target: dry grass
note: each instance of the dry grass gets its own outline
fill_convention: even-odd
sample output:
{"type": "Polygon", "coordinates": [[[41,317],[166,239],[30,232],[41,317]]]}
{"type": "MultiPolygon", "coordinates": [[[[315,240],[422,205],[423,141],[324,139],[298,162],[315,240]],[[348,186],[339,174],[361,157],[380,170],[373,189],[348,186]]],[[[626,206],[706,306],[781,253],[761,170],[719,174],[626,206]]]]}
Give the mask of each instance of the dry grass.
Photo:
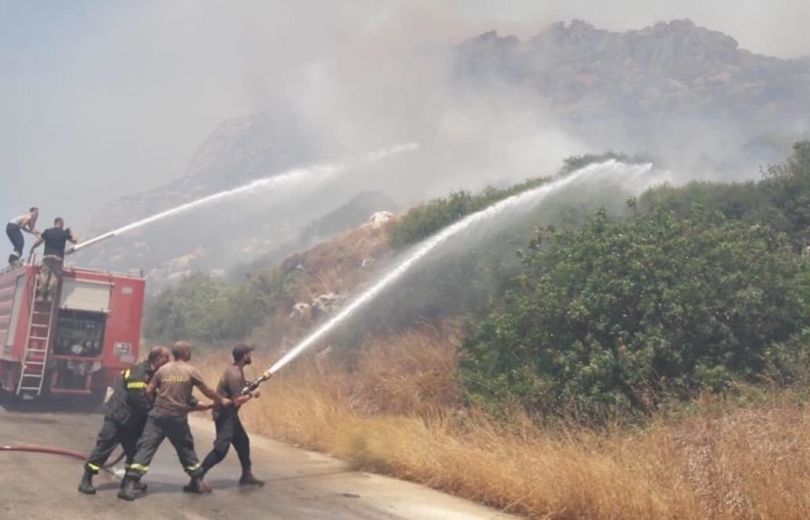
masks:
{"type": "Polygon", "coordinates": [[[385,261],[390,255],[387,233],[387,226],[376,229],[361,227],[350,230],[334,240],[320,244],[302,255],[302,267],[308,275],[301,287],[298,299],[306,299],[317,295],[335,291],[343,293],[353,290],[375,270],[360,268],[364,260],[385,261]]]}
{"type": "MultiPolygon", "coordinates": [[[[343,359],[300,359],[265,386],[263,398],[246,406],[242,414],[249,429],[352,461],[356,467],[414,481],[532,518],[575,519],[683,519],[810,518],[810,420],[789,394],[773,392],[769,401],[751,409],[710,398],[692,408],[689,414],[661,416],[642,430],[617,429],[596,433],[573,427],[542,431],[527,421],[505,430],[482,415],[462,408],[453,374],[455,329],[436,330],[424,327],[409,334],[367,346],[358,362],[348,368],[343,359]]],[[[203,368],[213,382],[222,365],[209,359],[203,368]]]]}

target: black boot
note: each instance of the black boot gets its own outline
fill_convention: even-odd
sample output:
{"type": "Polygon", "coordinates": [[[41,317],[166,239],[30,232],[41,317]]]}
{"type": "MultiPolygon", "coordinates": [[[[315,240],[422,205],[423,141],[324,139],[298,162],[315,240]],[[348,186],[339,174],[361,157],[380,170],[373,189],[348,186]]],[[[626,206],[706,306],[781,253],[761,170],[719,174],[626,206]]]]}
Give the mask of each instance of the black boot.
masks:
{"type": "MultiPolygon", "coordinates": [[[[136,481],[134,485],[134,489],[136,492],[140,492],[145,493],[147,490],[147,484],[143,483],[140,481],[136,481]]],[[[124,479],[121,483],[120,488],[123,489],[126,481],[126,479],[124,479]]]]}
{"type": "Polygon", "coordinates": [[[130,501],[136,500],[135,499],[136,492],[135,487],[138,482],[138,479],[133,477],[127,476],[124,480],[120,489],[117,495],[119,499],[130,501]]]}
{"type": "Polygon", "coordinates": [[[84,474],[80,483],[78,487],[78,491],[83,494],[92,495],[96,494],[96,490],[92,483],[92,479],[94,475],[91,471],[85,470],[84,474]]]}
{"type": "Polygon", "coordinates": [[[206,484],[201,476],[193,476],[190,481],[189,484],[183,487],[183,491],[188,493],[192,493],[203,494],[212,492],[212,488],[207,484],[206,484]]]}
{"type": "Polygon", "coordinates": [[[264,485],[264,481],[256,478],[249,469],[248,471],[244,471],[239,481],[239,485],[247,485],[262,486],[264,485]]]}

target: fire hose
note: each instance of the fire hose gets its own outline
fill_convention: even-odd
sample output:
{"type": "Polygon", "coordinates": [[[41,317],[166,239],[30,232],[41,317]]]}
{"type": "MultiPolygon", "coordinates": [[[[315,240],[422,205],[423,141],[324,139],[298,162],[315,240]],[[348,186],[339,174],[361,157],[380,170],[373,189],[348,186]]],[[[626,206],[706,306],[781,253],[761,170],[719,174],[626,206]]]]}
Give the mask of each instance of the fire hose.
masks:
{"type": "MultiPolygon", "coordinates": [[[[70,457],[84,461],[88,458],[85,454],[79,452],[57,448],[39,446],[19,445],[15,446],[7,445],[0,445],[0,452],[5,451],[25,452],[49,454],[70,457]]],[[[255,390],[265,381],[272,377],[272,373],[268,370],[259,377],[248,383],[240,394],[245,395],[255,390]]],[[[117,464],[124,458],[125,454],[122,452],[118,457],[102,466],[103,469],[109,472],[111,468],[117,464]]]]}
{"type": "MultiPolygon", "coordinates": [[[[71,457],[83,461],[87,460],[87,455],[79,452],[57,448],[27,445],[0,445],[0,452],[22,452],[39,453],[71,457]]],[[[267,370],[263,374],[246,385],[241,392],[244,395],[256,390],[261,384],[272,377],[271,371],[267,370]]],[[[106,463],[102,468],[108,472],[125,457],[123,452],[111,462],[106,463]]]]}
{"type": "MultiPolygon", "coordinates": [[[[20,452],[39,453],[71,457],[83,461],[87,461],[87,455],[80,452],[57,448],[27,445],[0,445],[0,452],[20,452]]],[[[259,377],[248,383],[242,391],[242,395],[247,394],[257,389],[261,384],[273,376],[269,369],[259,377]]],[[[117,464],[124,458],[125,454],[123,452],[111,462],[107,463],[101,468],[109,472],[111,468],[117,464]]]]}
{"type": "MultiPolygon", "coordinates": [[[[38,453],[63,456],[85,461],[87,460],[87,455],[80,452],[58,448],[28,445],[0,445],[0,452],[21,452],[38,453]]],[[[264,382],[272,377],[271,371],[267,370],[263,374],[246,385],[243,389],[241,393],[245,395],[255,390],[264,382]]],[[[122,452],[118,457],[102,466],[105,471],[112,472],[111,468],[117,464],[124,458],[125,454],[122,452]]]]}
{"type": "MultiPolygon", "coordinates": [[[[46,447],[40,446],[22,445],[13,446],[9,445],[0,445],[0,451],[6,451],[40,453],[70,457],[84,461],[87,461],[87,455],[79,452],[57,448],[46,447]]],[[[110,472],[112,467],[119,463],[124,458],[125,454],[122,452],[118,457],[102,466],[102,469],[110,472]]]]}

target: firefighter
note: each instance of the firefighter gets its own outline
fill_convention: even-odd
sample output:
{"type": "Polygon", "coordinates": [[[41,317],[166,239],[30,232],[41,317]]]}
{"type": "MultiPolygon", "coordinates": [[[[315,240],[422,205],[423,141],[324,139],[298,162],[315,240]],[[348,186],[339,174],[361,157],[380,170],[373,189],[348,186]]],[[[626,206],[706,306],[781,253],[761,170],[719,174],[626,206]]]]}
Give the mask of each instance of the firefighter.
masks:
{"type": "Polygon", "coordinates": [[[244,373],[244,367],[252,363],[251,353],[255,348],[242,344],[235,346],[232,350],[233,363],[226,368],[219,382],[217,389],[219,394],[232,400],[233,406],[216,410],[214,414],[216,433],[213,449],[204,459],[202,470],[204,475],[214,466],[223,461],[232,443],[236,451],[242,468],[241,477],[239,481],[239,485],[253,485],[262,486],[264,482],[258,479],[252,474],[251,467],[249,438],[242,424],[238,415],[239,408],[248,400],[258,398],[261,390],[256,389],[246,395],[241,395],[242,390],[246,385],[244,373]]]}
{"type": "MultiPolygon", "coordinates": [[[[126,457],[126,467],[130,467],[135,455],[137,441],[144,427],[150,404],[146,396],[147,384],[156,370],[168,362],[170,354],[166,347],[156,346],[150,350],[147,360],[128,369],[115,381],[112,395],[106,406],[106,411],[102,427],[98,434],[95,448],[85,464],[83,476],[78,488],[79,492],[91,495],[96,493],[91,480],[100,470],[115,448],[120,442],[126,457]]],[[[139,491],[145,491],[146,487],[141,485],[139,491]]]]}
{"type": "Polygon", "coordinates": [[[40,235],[35,229],[37,219],[39,215],[39,211],[37,207],[31,207],[28,212],[12,219],[7,224],[6,231],[7,235],[13,246],[13,251],[8,260],[10,265],[15,265],[20,262],[23,254],[24,244],[24,240],[23,231],[35,235],[38,239],[40,235]]]}
{"type": "Polygon", "coordinates": [[[44,242],[45,246],[40,273],[40,285],[37,296],[46,301],[53,296],[61,278],[66,245],[68,241],[74,244],[78,243],[70,229],[64,229],[64,220],[60,216],[54,220],[54,227],[45,230],[31,248],[31,253],[44,242]]]}
{"type": "Polygon", "coordinates": [[[130,501],[135,499],[135,494],[141,479],[147,472],[150,463],[161,443],[167,437],[175,449],[185,471],[191,478],[191,483],[183,488],[184,492],[207,493],[212,489],[202,480],[202,468],[194,448],[194,441],[188,422],[187,414],[194,408],[192,392],[195,386],[218,407],[226,407],[232,404],[229,399],[221,397],[206,384],[198,370],[189,363],[192,352],[192,345],[185,341],[178,341],[172,348],[173,361],[166,364],[156,371],[149,383],[146,391],[148,398],[154,402],[142,434],[137,444],[137,451],[133,461],[127,470],[118,498],[130,501]]]}

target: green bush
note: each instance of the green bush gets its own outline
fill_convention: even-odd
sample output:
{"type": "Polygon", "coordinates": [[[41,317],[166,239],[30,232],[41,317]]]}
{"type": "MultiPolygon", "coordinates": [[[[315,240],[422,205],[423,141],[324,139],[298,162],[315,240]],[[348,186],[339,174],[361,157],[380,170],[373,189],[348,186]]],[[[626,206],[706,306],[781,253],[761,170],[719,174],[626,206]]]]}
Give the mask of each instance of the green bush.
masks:
{"type": "Polygon", "coordinates": [[[720,214],[729,219],[769,226],[776,231],[786,233],[796,250],[810,245],[810,141],[802,141],[793,145],[794,152],[786,164],[769,167],[763,174],[763,178],[760,182],[728,183],[692,182],[680,188],[666,186],[648,191],[639,200],[639,207],[644,211],[663,209],[674,211],[681,218],[688,218],[696,211],[720,214]]]}
{"type": "Polygon", "coordinates": [[[506,189],[497,189],[493,187],[488,187],[479,194],[475,195],[468,191],[457,191],[445,197],[435,199],[412,209],[396,224],[389,231],[391,248],[398,249],[417,243],[469,215],[485,208],[494,203],[546,183],[548,179],[542,178],[530,180],[506,189]]]}
{"type": "Polygon", "coordinates": [[[226,281],[198,274],[184,280],[176,286],[161,292],[147,307],[144,331],[145,336],[151,339],[171,341],[181,339],[186,339],[207,343],[221,339],[225,330],[232,326],[227,322],[231,315],[228,308],[230,292],[234,289],[226,281]]]}
{"type": "Polygon", "coordinates": [[[736,380],[756,381],[765,376],[789,378],[790,374],[781,369],[803,359],[805,346],[796,342],[808,314],[808,277],[800,257],[794,253],[786,235],[762,226],[729,221],[705,213],[682,219],[673,211],[659,209],[622,222],[611,222],[602,211],[578,231],[549,230],[545,239],[536,241],[524,260],[525,270],[516,289],[510,291],[495,311],[464,342],[466,357],[462,365],[463,379],[471,395],[491,404],[516,403],[533,412],[547,414],[570,410],[589,418],[604,417],[607,413],[648,411],[665,395],[687,396],[702,389],[722,390],[736,380]]]}
{"type": "Polygon", "coordinates": [[[296,292],[297,278],[296,274],[284,275],[279,268],[248,276],[244,283],[237,284],[225,279],[199,274],[186,278],[176,285],[165,290],[146,305],[144,334],[149,340],[172,342],[182,338],[206,344],[238,340],[249,334],[252,329],[262,323],[279,309],[287,309],[293,305],[291,295],[296,292]]]}
{"type": "Polygon", "coordinates": [[[793,153],[786,164],[768,168],[764,175],[763,188],[768,195],[773,206],[780,210],[782,217],[782,224],[781,229],[790,235],[797,247],[805,247],[810,245],[810,141],[804,141],[794,144],[793,153]]]}

